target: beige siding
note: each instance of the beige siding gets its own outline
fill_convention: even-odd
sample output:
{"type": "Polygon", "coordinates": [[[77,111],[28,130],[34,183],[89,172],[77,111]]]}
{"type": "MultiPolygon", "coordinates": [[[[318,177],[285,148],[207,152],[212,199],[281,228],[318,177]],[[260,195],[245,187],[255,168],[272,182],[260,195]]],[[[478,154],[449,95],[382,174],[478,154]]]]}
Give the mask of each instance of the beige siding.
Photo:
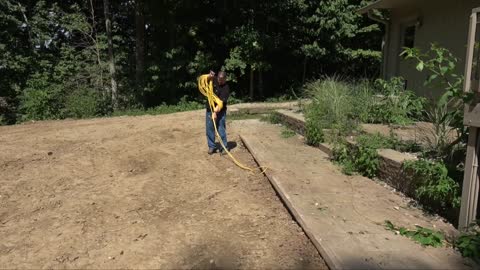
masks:
{"type": "Polygon", "coordinates": [[[415,7],[395,9],[391,13],[390,40],[387,54],[386,71],[387,77],[396,76],[403,76],[407,81],[407,87],[416,92],[427,97],[436,97],[441,93],[441,89],[431,89],[423,86],[427,74],[416,71],[415,66],[412,62],[407,62],[398,56],[401,52],[403,28],[407,25],[416,22],[417,18],[421,18],[423,24],[416,28],[415,47],[425,50],[429,48],[431,43],[435,42],[451,51],[460,61],[457,67],[458,73],[462,74],[464,70],[464,60],[466,52],[466,47],[469,17],[473,8],[480,6],[480,0],[425,0],[423,1],[418,1],[415,7]]]}

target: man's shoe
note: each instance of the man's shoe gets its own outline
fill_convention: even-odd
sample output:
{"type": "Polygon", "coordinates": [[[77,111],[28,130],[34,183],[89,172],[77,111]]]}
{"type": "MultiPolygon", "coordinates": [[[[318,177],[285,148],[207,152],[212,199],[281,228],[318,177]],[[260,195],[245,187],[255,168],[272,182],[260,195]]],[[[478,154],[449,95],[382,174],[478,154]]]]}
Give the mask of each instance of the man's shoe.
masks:
{"type": "Polygon", "coordinates": [[[209,148],[208,153],[210,155],[212,155],[215,151],[215,149],[213,148],[209,148]]]}

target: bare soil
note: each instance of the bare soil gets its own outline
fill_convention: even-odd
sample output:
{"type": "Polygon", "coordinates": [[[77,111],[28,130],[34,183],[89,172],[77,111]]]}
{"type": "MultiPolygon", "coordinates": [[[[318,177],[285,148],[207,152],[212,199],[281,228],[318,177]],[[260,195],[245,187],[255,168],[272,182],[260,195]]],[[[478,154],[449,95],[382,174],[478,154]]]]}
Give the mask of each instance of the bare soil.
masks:
{"type": "MultiPolygon", "coordinates": [[[[238,168],[225,156],[207,154],[204,111],[196,111],[160,116],[125,117],[72,121],[51,121],[0,128],[0,268],[226,268],[310,268],[323,269],[327,268],[317,251],[287,211],[264,176],[260,174],[252,174],[238,168]]],[[[250,154],[241,144],[235,130],[228,130],[230,140],[235,147],[232,151],[238,159],[251,166],[255,164],[250,154]]]]}

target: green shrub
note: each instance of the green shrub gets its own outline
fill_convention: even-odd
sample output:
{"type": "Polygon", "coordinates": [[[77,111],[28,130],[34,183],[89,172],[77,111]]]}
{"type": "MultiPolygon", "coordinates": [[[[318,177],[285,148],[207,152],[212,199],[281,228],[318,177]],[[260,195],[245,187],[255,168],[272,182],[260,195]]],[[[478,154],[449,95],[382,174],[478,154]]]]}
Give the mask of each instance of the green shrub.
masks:
{"type": "Polygon", "coordinates": [[[63,116],[67,117],[78,118],[89,118],[94,117],[98,115],[101,103],[101,96],[94,91],[87,89],[79,89],[74,91],[69,95],[67,97],[65,103],[65,107],[63,112],[63,116]]]}
{"type": "Polygon", "coordinates": [[[459,237],[455,243],[455,248],[459,250],[463,257],[468,257],[473,259],[477,262],[480,262],[480,230],[479,232],[478,229],[465,233],[464,233],[459,237]]]}
{"type": "Polygon", "coordinates": [[[372,123],[393,124],[403,125],[412,123],[413,121],[421,119],[426,100],[417,96],[411,91],[404,90],[402,78],[393,78],[387,81],[380,79],[375,81],[374,86],[376,95],[373,97],[373,101],[368,103],[364,103],[365,110],[363,112],[359,117],[362,122],[372,123]]]}
{"type": "Polygon", "coordinates": [[[353,172],[357,172],[364,176],[371,178],[377,176],[379,165],[379,158],[377,150],[384,148],[395,148],[396,140],[392,138],[383,136],[379,134],[372,135],[368,134],[368,135],[357,136],[356,143],[351,145],[345,142],[337,144],[334,148],[333,153],[334,160],[342,166],[344,174],[352,174],[353,172]]]}
{"type": "Polygon", "coordinates": [[[23,115],[22,120],[37,120],[56,119],[61,117],[61,112],[64,102],[64,98],[61,85],[50,83],[45,74],[34,74],[27,82],[26,88],[22,92],[20,109],[23,115]]]}
{"type": "Polygon", "coordinates": [[[421,202],[433,210],[445,211],[450,208],[458,208],[460,204],[460,185],[448,175],[448,169],[442,161],[433,161],[422,159],[414,161],[408,161],[404,163],[404,169],[412,174],[414,184],[416,188],[415,197],[421,202]]]}

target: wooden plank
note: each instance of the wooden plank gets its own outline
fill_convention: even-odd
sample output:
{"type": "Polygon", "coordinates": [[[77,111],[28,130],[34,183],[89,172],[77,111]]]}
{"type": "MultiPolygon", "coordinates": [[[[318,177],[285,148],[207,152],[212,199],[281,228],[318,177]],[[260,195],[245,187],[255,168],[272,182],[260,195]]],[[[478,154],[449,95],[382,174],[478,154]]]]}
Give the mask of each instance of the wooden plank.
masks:
{"type": "MultiPolygon", "coordinates": [[[[436,249],[424,248],[405,237],[395,235],[382,225],[386,218],[395,222],[409,222],[409,224],[420,224],[424,222],[416,215],[406,215],[400,211],[393,209],[392,201],[402,200],[399,196],[392,194],[390,190],[366,178],[360,177],[348,177],[335,170],[322,152],[314,148],[294,143],[279,136],[280,128],[257,123],[252,121],[240,133],[240,137],[246,147],[251,153],[258,164],[271,168],[265,173],[270,182],[294,217],[314,244],[331,269],[438,269],[442,268],[457,269],[469,269],[459,254],[450,249],[444,248],[436,249]],[[257,132],[262,127],[262,133],[257,132]]],[[[400,205],[397,201],[394,205],[400,205]]]]}
{"type": "Polygon", "coordinates": [[[480,145],[479,142],[480,137],[479,136],[478,128],[474,127],[470,127],[469,139],[467,149],[466,164],[463,183],[461,206],[459,221],[459,229],[464,230],[470,223],[476,219],[479,186],[478,171],[478,154],[480,145]]]}

